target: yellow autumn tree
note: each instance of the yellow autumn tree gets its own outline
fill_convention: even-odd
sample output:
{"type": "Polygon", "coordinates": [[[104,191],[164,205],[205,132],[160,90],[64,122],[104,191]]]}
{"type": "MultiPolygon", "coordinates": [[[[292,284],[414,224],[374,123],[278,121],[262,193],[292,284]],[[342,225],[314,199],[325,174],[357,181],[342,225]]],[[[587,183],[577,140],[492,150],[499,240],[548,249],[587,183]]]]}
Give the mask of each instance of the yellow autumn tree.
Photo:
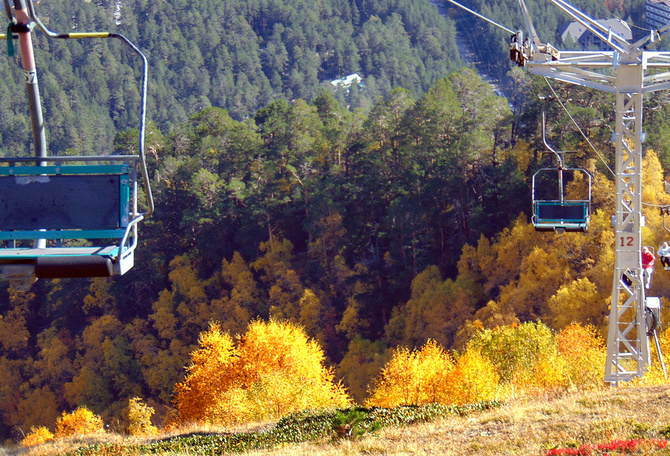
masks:
{"type": "Polygon", "coordinates": [[[451,403],[448,391],[448,384],[449,374],[454,367],[453,358],[433,340],[429,340],[420,350],[414,350],[404,347],[396,349],[390,361],[386,364],[374,385],[366,405],[371,406],[392,407],[400,405],[417,405],[429,403],[451,403]]]}
{"type": "Polygon", "coordinates": [[[368,394],[369,385],[379,374],[384,366],[390,360],[389,349],[383,341],[372,341],[358,337],[352,340],[349,344],[348,349],[344,357],[337,367],[337,373],[343,378],[348,390],[356,403],[363,403],[368,394]]]}
{"type": "MultiPolygon", "coordinates": [[[[536,317],[543,309],[544,300],[550,295],[551,286],[561,281],[565,274],[565,268],[556,256],[547,251],[547,240],[542,233],[537,233],[532,225],[527,222],[525,215],[521,214],[514,222],[512,228],[507,228],[497,235],[496,241],[492,244],[484,237],[480,238],[476,252],[471,248],[464,248],[459,267],[459,273],[465,281],[466,288],[478,290],[480,301],[491,295],[498,295],[499,299],[491,300],[463,324],[467,325],[478,321],[486,328],[513,324],[522,320],[536,317]],[[551,282],[547,285],[543,286],[542,281],[551,282]]],[[[461,334],[454,340],[460,347],[465,344],[461,334]]]]}
{"type": "Polygon", "coordinates": [[[84,297],[84,301],[82,310],[87,314],[113,314],[116,310],[116,298],[110,292],[111,287],[113,282],[108,278],[95,278],[91,283],[88,295],[84,297]]]}
{"type": "Polygon", "coordinates": [[[335,406],[343,406],[349,403],[349,397],[342,385],[335,383],[333,371],[324,365],[325,357],[323,350],[316,340],[309,338],[301,326],[287,321],[271,320],[267,322],[257,320],[251,324],[246,334],[240,338],[237,351],[239,358],[235,366],[237,377],[241,382],[241,387],[249,393],[248,400],[251,405],[251,414],[257,419],[278,418],[300,410],[325,408],[335,406]]]}
{"type": "MultiPolygon", "coordinates": [[[[456,336],[458,329],[473,312],[473,307],[470,294],[457,283],[450,279],[443,281],[439,269],[435,266],[430,266],[414,278],[412,282],[412,296],[404,306],[395,309],[387,327],[387,334],[394,343],[412,346],[418,346],[424,344],[429,338],[443,346],[451,346],[456,336]]],[[[466,281],[460,280],[461,284],[466,281]]]]}
{"type": "MultiPolygon", "coordinates": [[[[652,246],[656,251],[661,243],[670,241],[670,235],[664,226],[670,226],[670,218],[662,215],[659,206],[666,206],[670,204],[670,196],[665,189],[664,171],[657,155],[653,150],[647,150],[642,163],[643,172],[642,193],[642,199],[645,204],[643,207],[646,224],[642,229],[643,245],[652,246]]],[[[656,269],[652,281],[652,288],[655,296],[667,296],[670,291],[670,274],[662,269],[657,254],[656,269]]]]}
{"type": "Polygon", "coordinates": [[[224,425],[243,422],[276,419],[288,414],[304,410],[347,406],[351,400],[342,385],[334,382],[334,375],[331,369],[325,367],[323,350],[317,342],[306,335],[302,327],[290,322],[273,320],[266,322],[258,320],[251,323],[246,333],[233,345],[229,336],[221,333],[218,325],[212,325],[209,331],[201,335],[200,349],[193,353],[192,361],[186,380],[176,386],[175,404],[181,421],[206,421],[224,425]],[[210,359],[219,356],[218,361],[210,359]]]}
{"type": "Polygon", "coordinates": [[[171,284],[171,288],[160,291],[158,300],[153,304],[153,312],[149,317],[158,333],[160,339],[171,340],[178,339],[188,344],[195,343],[196,335],[207,328],[208,322],[214,319],[211,306],[204,289],[205,284],[199,280],[197,270],[194,266],[193,262],[186,254],[174,258],[170,263],[170,270],[169,277],[171,284]]]}
{"type": "Polygon", "coordinates": [[[449,403],[454,403],[459,405],[471,403],[475,403],[495,399],[499,391],[499,377],[493,364],[487,357],[481,355],[477,349],[468,348],[463,355],[459,357],[453,369],[448,376],[446,389],[449,394],[449,403]]]}
{"type": "Polygon", "coordinates": [[[593,325],[582,325],[574,323],[565,327],[556,337],[560,355],[565,360],[564,367],[568,387],[578,388],[579,390],[601,388],[604,384],[604,370],[606,354],[606,347],[604,342],[593,325]]]}
{"type": "Polygon", "coordinates": [[[606,297],[600,293],[595,285],[586,276],[575,280],[560,287],[556,293],[549,300],[549,307],[551,311],[551,320],[553,328],[557,330],[562,330],[572,323],[577,322],[585,325],[589,324],[600,327],[604,327],[608,309],[606,303],[606,297]]]}
{"type": "Polygon", "coordinates": [[[232,339],[228,334],[221,331],[220,325],[212,324],[209,330],[201,334],[199,338],[199,348],[191,354],[191,365],[187,367],[187,374],[184,381],[176,385],[174,403],[180,418],[184,422],[201,421],[210,414],[210,410],[219,399],[222,394],[233,386],[233,379],[229,368],[234,362],[237,357],[236,350],[232,339]]]}
{"type": "Polygon", "coordinates": [[[15,356],[22,354],[27,347],[30,334],[26,325],[26,312],[21,308],[17,306],[7,312],[4,316],[0,314],[0,352],[4,355],[10,354],[15,356]]]}
{"type": "Polygon", "coordinates": [[[502,288],[501,295],[499,301],[502,308],[514,313],[522,320],[533,320],[542,318],[548,313],[547,302],[554,292],[568,277],[568,267],[549,246],[536,247],[524,257],[521,263],[519,279],[502,288]]]}
{"type": "Polygon", "coordinates": [[[142,401],[140,397],[130,398],[126,412],[128,417],[130,434],[138,436],[143,435],[154,435],[158,433],[158,429],[152,424],[151,419],[155,411],[153,407],[150,407],[142,401]]]}
{"type": "MultiPolygon", "coordinates": [[[[650,149],[645,152],[642,165],[644,171],[642,175],[642,195],[644,203],[653,204],[670,204],[670,197],[665,189],[663,174],[663,168],[655,151],[650,149]]],[[[655,215],[660,213],[657,211],[653,211],[655,215]]]]}
{"type": "Polygon", "coordinates": [[[477,350],[491,361],[496,368],[502,382],[513,385],[521,390],[540,386],[545,387],[560,384],[561,370],[557,343],[553,332],[543,322],[528,322],[523,324],[500,327],[493,329],[484,329],[476,333],[470,341],[469,349],[477,350]]]}
{"type": "Polygon", "coordinates": [[[343,333],[349,340],[353,340],[361,334],[368,328],[369,324],[361,315],[362,304],[353,297],[350,297],[347,301],[347,306],[342,314],[342,318],[335,328],[339,333],[343,333]]]}
{"type": "Polygon", "coordinates": [[[497,235],[497,240],[492,247],[493,252],[487,251],[487,261],[479,263],[483,273],[488,279],[486,289],[491,290],[514,281],[518,276],[524,260],[537,246],[546,245],[546,239],[541,233],[537,233],[532,225],[527,222],[526,218],[523,214],[515,220],[511,229],[506,228],[497,235]]]}
{"type": "Polygon", "coordinates": [[[217,320],[221,322],[222,329],[233,334],[243,333],[247,328],[248,324],[252,317],[257,311],[257,307],[260,300],[260,291],[249,267],[240,254],[235,252],[231,261],[223,260],[222,265],[221,278],[230,288],[229,292],[224,291],[221,299],[212,300],[212,306],[217,320]]]}
{"type": "Polygon", "coordinates": [[[269,288],[269,294],[270,315],[274,318],[298,321],[300,317],[298,304],[305,291],[297,272],[292,268],[291,263],[293,256],[293,244],[288,240],[283,239],[261,243],[259,248],[263,255],[250,265],[252,269],[261,274],[261,279],[269,288]]]}
{"type": "Polygon", "coordinates": [[[458,263],[458,276],[457,281],[463,284],[472,302],[478,302],[485,301],[491,290],[487,289],[485,285],[488,281],[488,277],[484,271],[489,270],[496,262],[494,250],[489,240],[482,234],[480,237],[476,248],[466,244],[463,248],[458,263]]]}
{"type": "Polygon", "coordinates": [[[307,334],[318,342],[323,346],[326,344],[326,334],[324,328],[324,315],[325,310],[323,305],[317,295],[311,289],[306,288],[299,302],[299,319],[298,323],[302,326],[307,334]]]}

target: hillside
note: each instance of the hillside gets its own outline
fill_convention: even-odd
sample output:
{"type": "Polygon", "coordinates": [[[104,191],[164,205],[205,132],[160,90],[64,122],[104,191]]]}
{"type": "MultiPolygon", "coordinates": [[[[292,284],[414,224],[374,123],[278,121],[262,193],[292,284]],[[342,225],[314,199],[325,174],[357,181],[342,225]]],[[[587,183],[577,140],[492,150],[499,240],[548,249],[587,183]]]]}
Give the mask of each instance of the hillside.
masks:
{"type": "MultiPolygon", "coordinates": [[[[541,98],[551,92],[544,81],[519,71],[513,75],[517,112],[470,69],[454,71],[429,82],[419,77],[407,89],[390,83],[366,109],[351,109],[342,93],[314,86],[313,100],[296,98],[293,91],[271,98],[228,98],[245,110],[224,109],[201,92],[214,88],[195,84],[191,70],[205,68],[201,46],[215,45],[225,58],[216,65],[249,63],[243,51],[234,58],[222,51],[230,44],[269,45],[268,37],[243,43],[231,32],[228,44],[212,41],[187,3],[176,1],[162,7],[140,1],[125,3],[120,24],[143,43],[157,68],[150,111],[156,115],[147,135],[150,173],[157,211],[141,227],[135,267],[121,278],[39,280],[28,293],[0,285],[0,440],[15,443],[37,425],[54,429],[60,415],[84,405],[120,430],[127,424],[124,412],[130,398],[141,398],[156,411],[155,424],[162,427],[175,413],[175,389],[183,380],[200,335],[215,321],[233,340],[245,333],[251,321],[276,319],[296,323],[324,349],[324,361],[360,405],[368,398],[369,387],[397,347],[419,348],[430,339],[446,350],[462,354],[472,336],[497,328],[541,327],[542,334],[554,336],[575,322],[606,334],[614,252],[611,219],[614,208],[614,184],[608,168],[612,163],[613,100],[610,95],[561,84],[553,85],[566,110],[556,103],[549,105],[548,141],[556,148],[575,151],[568,164],[589,170],[594,180],[591,224],[588,233],[538,233],[528,221],[533,171],[551,165],[540,135],[541,98]],[[588,145],[565,111],[573,113],[590,138],[588,145]],[[141,12],[147,26],[129,20],[141,12]]],[[[42,54],[71,85],[59,85],[54,76],[44,72],[45,97],[57,94],[63,104],[45,106],[68,130],[49,130],[58,153],[76,153],[92,146],[95,137],[87,128],[106,128],[100,141],[132,149],[137,133],[126,129],[135,99],[118,95],[134,78],[134,62],[116,60],[112,47],[58,42],[42,54]],[[115,122],[98,122],[86,114],[101,111],[80,101],[96,95],[101,106],[117,107],[115,122]],[[92,84],[70,66],[73,62],[93,64],[92,84]],[[113,74],[112,85],[94,84],[113,74]],[[82,140],[58,144],[58,137],[82,140]]],[[[662,93],[647,99],[644,171],[645,245],[657,246],[669,238],[658,208],[670,203],[663,181],[670,166],[670,145],[667,141],[670,107],[662,93]]],[[[332,19],[330,4],[370,17],[352,36],[392,47],[385,34],[405,36],[399,28],[419,23],[429,9],[407,9],[407,17],[395,15],[379,1],[311,2],[332,19]]],[[[236,23],[245,29],[269,32],[275,2],[229,2],[241,11],[218,10],[222,16],[242,11],[236,23]]],[[[112,2],[79,3],[75,22],[86,29],[109,22],[112,2]]],[[[653,280],[652,296],[670,296],[670,274],[659,268],[653,280]]],[[[282,38],[319,44],[319,33],[299,35],[297,27],[280,33],[282,38]]],[[[52,24],[70,24],[71,18],[46,9],[45,14],[52,24]]],[[[315,25],[285,4],[296,24],[315,25]]],[[[586,184],[574,178],[565,188],[576,195],[586,184]]],[[[374,52],[406,69],[409,61],[374,52]]],[[[24,137],[0,135],[19,149],[24,137]]],[[[23,121],[6,113],[4,126],[23,121]]],[[[249,79],[232,93],[247,93],[249,79]]],[[[9,107],[12,90],[0,91],[9,107]]],[[[666,301],[662,321],[669,321],[670,309],[666,301]]],[[[397,0],[398,11],[411,3],[397,0]]],[[[422,57],[417,48],[406,56],[422,57]]]]}
{"type": "MultiPolygon", "coordinates": [[[[358,454],[411,455],[425,454],[497,456],[503,454],[513,454],[521,456],[539,456],[554,448],[577,448],[581,445],[608,444],[615,441],[666,439],[670,433],[670,385],[652,387],[634,386],[597,390],[593,392],[567,394],[556,398],[546,397],[521,398],[488,411],[471,412],[464,416],[449,416],[418,424],[389,427],[355,438],[324,435],[315,441],[298,444],[284,444],[268,449],[237,453],[249,456],[277,456],[300,455],[333,456],[358,454]]],[[[136,454],[143,444],[134,438],[109,435],[98,439],[102,442],[114,443],[118,453],[107,450],[95,451],[93,447],[83,448],[75,454],[99,455],[106,454],[136,454]],[[132,452],[129,446],[139,444],[132,452]]],[[[184,443],[190,438],[202,434],[203,439],[211,438],[221,432],[267,432],[273,425],[267,424],[259,429],[250,431],[202,429],[182,436],[184,442],[181,449],[158,454],[182,455],[207,453],[206,447],[190,446],[184,443]]],[[[56,447],[46,445],[27,451],[5,448],[3,455],[47,456],[73,450],[81,445],[91,445],[92,439],[85,442],[74,440],[56,447]]],[[[647,452],[639,450],[627,454],[668,455],[667,451],[643,445],[647,452]]],[[[180,433],[168,438],[178,442],[180,433]]],[[[604,452],[593,452],[598,456],[604,452]]]]}
{"type": "MultiPolygon", "coordinates": [[[[340,0],[252,1],[204,0],[195,5],[187,1],[149,2],[136,0],[83,2],[74,0],[42,2],[36,10],[52,31],[108,31],[125,35],[145,53],[149,62],[148,119],[166,132],[195,113],[210,106],[225,108],[236,120],[248,119],[259,109],[278,99],[312,101],[323,87],[335,90],[330,81],[358,72],[365,82],[364,86],[338,90],[337,97],[352,108],[369,108],[377,97],[387,95],[393,88],[404,87],[419,96],[439,79],[463,66],[455,44],[455,28],[452,21],[439,15],[428,0],[410,1],[340,0]]],[[[35,51],[50,151],[52,155],[110,153],[116,149],[115,133],[136,127],[139,113],[138,80],[138,60],[113,40],[50,40],[36,30],[35,51]]],[[[0,115],[0,154],[7,156],[28,154],[31,142],[30,124],[22,72],[18,60],[4,58],[5,64],[0,67],[0,99],[5,107],[0,115]]]]}
{"type": "MultiPolygon", "coordinates": [[[[600,444],[615,440],[667,438],[660,434],[667,431],[670,421],[670,387],[606,389],[598,392],[568,395],[557,399],[543,398],[528,398],[495,410],[466,416],[439,419],[433,422],[398,428],[388,428],[358,441],[347,441],[336,444],[304,444],[294,448],[285,448],[245,453],[251,456],[271,456],[306,455],[331,456],[353,454],[416,455],[422,454],[499,456],[503,454],[512,454],[520,456],[537,456],[554,447],[577,447],[581,444],[600,444]]],[[[651,452],[643,454],[668,454],[651,452]]]]}
{"type": "MultiPolygon", "coordinates": [[[[59,414],[85,404],[109,423],[123,423],[122,413],[130,397],[141,397],[156,410],[157,424],[163,423],[173,409],[175,385],[181,382],[200,333],[216,322],[234,337],[245,332],[250,321],[272,317],[299,323],[324,349],[328,362],[359,404],[366,399],[367,388],[396,346],[419,347],[431,338],[446,349],[461,350],[476,330],[543,320],[557,333],[573,322],[594,326],[604,335],[612,278],[613,243],[610,216],[613,209],[613,185],[604,169],[584,152],[573,160],[592,171],[597,184],[589,233],[537,233],[522,213],[530,208],[529,174],[546,162],[536,153],[542,140],[533,134],[542,86],[527,82],[528,115],[521,120],[527,127],[514,129],[508,105],[471,71],[461,70],[440,81],[418,100],[400,88],[376,103],[368,115],[344,109],[331,94],[322,92],[312,104],[279,100],[258,111],[251,121],[235,121],[222,109],[204,109],[166,135],[151,131],[151,168],[157,211],[143,226],[135,267],[125,276],[113,279],[39,280],[28,293],[0,289],[0,413],[0,437],[16,441],[33,426],[54,427],[59,414]]],[[[645,201],[657,205],[667,203],[659,157],[649,149],[645,158],[645,201]]],[[[578,100],[569,107],[591,118],[607,119],[608,105],[597,95],[560,86],[561,96],[578,100]]],[[[645,243],[657,245],[666,238],[662,218],[657,210],[648,211],[645,243]]],[[[567,128],[551,135],[567,147],[584,150],[579,133],[567,128]]],[[[597,145],[607,152],[608,122],[602,119],[591,127],[597,145]]],[[[654,296],[670,295],[670,277],[661,270],[654,276],[654,296]]],[[[564,114],[556,107],[551,115],[558,119],[564,114]]]]}

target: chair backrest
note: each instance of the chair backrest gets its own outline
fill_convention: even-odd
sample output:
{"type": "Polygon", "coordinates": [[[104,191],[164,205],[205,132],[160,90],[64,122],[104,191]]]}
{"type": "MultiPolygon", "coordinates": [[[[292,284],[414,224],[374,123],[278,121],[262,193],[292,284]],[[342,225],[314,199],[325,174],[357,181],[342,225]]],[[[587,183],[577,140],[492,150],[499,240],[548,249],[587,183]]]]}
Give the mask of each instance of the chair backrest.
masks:
{"type": "Polygon", "coordinates": [[[565,231],[578,232],[584,232],[588,230],[588,225],[590,217],[590,203],[587,201],[574,201],[570,202],[550,201],[535,201],[533,205],[533,212],[532,223],[537,231],[554,231],[561,232],[565,231]]]}
{"type": "Polygon", "coordinates": [[[562,222],[585,223],[588,217],[588,202],[552,202],[544,201],[542,202],[536,202],[535,209],[535,215],[538,222],[544,222],[548,223],[557,222],[562,222]]]}
{"type": "Polygon", "coordinates": [[[136,197],[131,189],[135,172],[133,163],[101,165],[27,166],[0,167],[0,240],[43,239],[81,239],[122,238],[131,218],[131,197],[136,197]]]}

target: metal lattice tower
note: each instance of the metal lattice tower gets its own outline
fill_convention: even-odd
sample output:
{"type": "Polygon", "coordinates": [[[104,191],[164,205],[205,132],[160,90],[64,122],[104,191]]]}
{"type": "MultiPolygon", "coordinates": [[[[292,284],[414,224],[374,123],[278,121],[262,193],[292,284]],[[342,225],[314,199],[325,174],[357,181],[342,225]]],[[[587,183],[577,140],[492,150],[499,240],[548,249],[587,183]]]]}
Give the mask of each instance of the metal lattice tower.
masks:
{"type": "Polygon", "coordinates": [[[616,213],[614,219],[616,249],[605,374],[605,381],[615,385],[643,375],[651,361],[645,316],[645,291],[642,279],[641,253],[642,245],[641,227],[644,223],[642,212],[642,182],[643,94],[670,88],[670,72],[665,71],[670,65],[670,53],[645,50],[648,46],[659,41],[668,33],[669,25],[636,42],[631,43],[562,0],[549,0],[610,46],[610,51],[559,51],[549,44],[542,44],[536,34],[523,0],[519,0],[529,34],[525,39],[522,32],[512,35],[509,57],[531,73],[566,82],[612,93],[616,96],[616,126],[614,138],[616,157],[615,179],[616,183],[616,213]]]}

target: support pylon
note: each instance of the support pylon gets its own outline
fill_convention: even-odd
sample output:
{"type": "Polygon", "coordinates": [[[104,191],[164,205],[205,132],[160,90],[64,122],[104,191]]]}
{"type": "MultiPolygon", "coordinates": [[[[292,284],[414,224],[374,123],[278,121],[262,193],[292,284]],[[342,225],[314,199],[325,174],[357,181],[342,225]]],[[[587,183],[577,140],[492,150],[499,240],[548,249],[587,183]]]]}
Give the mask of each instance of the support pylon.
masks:
{"type": "Polygon", "coordinates": [[[528,12],[523,0],[519,0],[529,34],[525,39],[522,32],[513,35],[510,46],[510,58],[531,73],[561,81],[612,93],[616,95],[616,126],[614,138],[616,157],[616,211],[613,221],[615,232],[616,251],[608,337],[608,347],[605,371],[605,381],[615,385],[643,375],[651,362],[645,315],[645,289],[643,284],[641,259],[643,218],[642,211],[642,181],[643,95],[649,93],[670,88],[670,72],[656,72],[660,69],[670,68],[670,53],[647,51],[648,46],[661,40],[668,32],[670,25],[634,43],[629,42],[563,0],[549,0],[610,46],[611,51],[559,51],[550,44],[541,43],[535,32],[528,12]]]}

